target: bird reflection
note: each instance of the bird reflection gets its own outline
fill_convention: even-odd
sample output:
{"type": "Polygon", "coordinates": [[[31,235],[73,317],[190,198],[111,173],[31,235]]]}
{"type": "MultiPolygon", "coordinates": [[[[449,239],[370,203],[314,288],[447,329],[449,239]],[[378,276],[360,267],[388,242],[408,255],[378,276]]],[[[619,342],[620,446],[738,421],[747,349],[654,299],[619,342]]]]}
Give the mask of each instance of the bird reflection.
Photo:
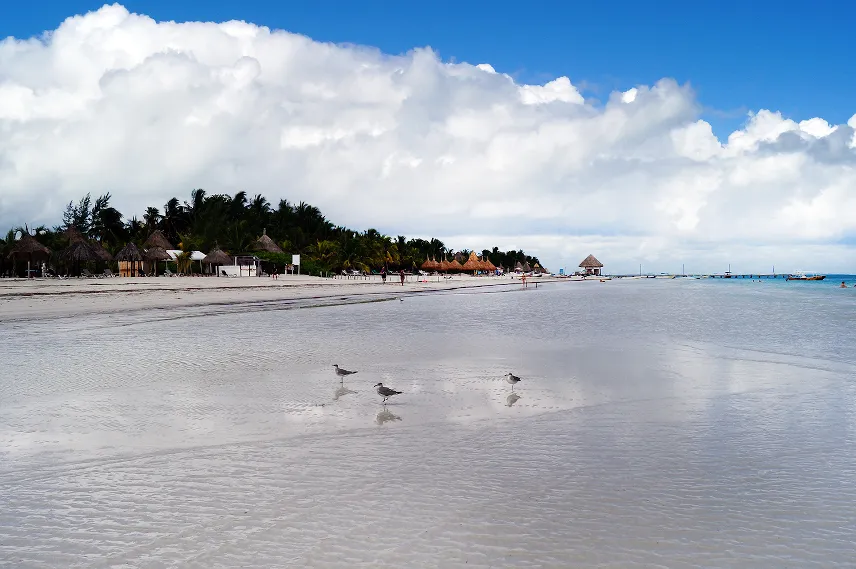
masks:
{"type": "Polygon", "coordinates": [[[341,384],[335,391],[333,396],[333,400],[336,401],[341,397],[345,396],[345,395],[357,393],[356,391],[348,388],[341,384]]]}
{"type": "Polygon", "coordinates": [[[394,421],[400,421],[401,417],[396,415],[389,411],[385,407],[376,415],[376,421],[378,425],[382,425],[387,422],[394,421]]]}
{"type": "Polygon", "coordinates": [[[513,392],[508,395],[508,396],[506,400],[506,406],[511,407],[522,397],[517,394],[513,392]]]}

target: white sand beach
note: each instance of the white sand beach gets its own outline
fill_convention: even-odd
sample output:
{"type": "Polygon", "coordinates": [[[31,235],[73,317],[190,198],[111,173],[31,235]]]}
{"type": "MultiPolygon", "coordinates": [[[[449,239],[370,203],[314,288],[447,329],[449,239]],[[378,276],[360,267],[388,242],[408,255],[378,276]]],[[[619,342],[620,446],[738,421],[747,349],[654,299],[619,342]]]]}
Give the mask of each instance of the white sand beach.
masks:
{"type": "MultiPolygon", "coordinates": [[[[180,307],[193,307],[252,304],[311,299],[326,301],[344,296],[352,302],[359,300],[380,300],[415,294],[463,289],[488,289],[522,287],[520,279],[508,276],[492,277],[457,275],[450,278],[439,276],[407,276],[403,287],[397,275],[391,274],[384,285],[379,276],[343,278],[325,278],[301,275],[280,275],[275,279],[267,277],[222,278],[214,277],[171,277],[79,279],[0,279],[0,321],[82,315],[92,312],[107,313],[121,313],[129,310],[180,307]]],[[[534,288],[539,284],[551,282],[568,282],[572,280],[545,276],[529,279],[528,286],[534,288]]]]}

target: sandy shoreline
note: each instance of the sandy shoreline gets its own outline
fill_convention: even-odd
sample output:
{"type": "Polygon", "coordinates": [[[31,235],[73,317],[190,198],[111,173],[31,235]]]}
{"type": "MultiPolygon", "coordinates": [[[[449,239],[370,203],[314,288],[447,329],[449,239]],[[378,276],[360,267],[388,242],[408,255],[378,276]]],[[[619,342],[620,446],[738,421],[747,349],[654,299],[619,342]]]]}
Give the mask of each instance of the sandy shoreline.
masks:
{"type": "MultiPolygon", "coordinates": [[[[456,276],[450,279],[426,276],[422,281],[410,276],[402,287],[396,277],[391,277],[385,286],[378,277],[354,279],[340,278],[334,279],[296,275],[281,275],[278,279],[258,278],[173,277],[47,280],[31,279],[0,280],[0,321],[18,321],[32,319],[59,318],[92,313],[119,313],[135,310],[181,307],[200,307],[225,304],[236,305],[283,301],[338,298],[353,302],[390,299],[420,293],[465,289],[521,287],[520,280],[507,277],[482,277],[456,276]]],[[[568,279],[541,277],[530,281],[530,288],[536,283],[568,282],[568,279]]]]}

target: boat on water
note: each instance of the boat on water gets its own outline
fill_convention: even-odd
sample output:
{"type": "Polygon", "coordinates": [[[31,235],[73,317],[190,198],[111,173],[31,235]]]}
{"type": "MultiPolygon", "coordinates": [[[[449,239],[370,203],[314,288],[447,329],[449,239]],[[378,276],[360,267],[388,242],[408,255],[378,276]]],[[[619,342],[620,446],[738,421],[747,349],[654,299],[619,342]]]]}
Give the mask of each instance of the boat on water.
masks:
{"type": "Polygon", "coordinates": [[[813,273],[808,273],[801,271],[797,271],[796,273],[787,275],[787,281],[820,281],[825,279],[826,275],[819,274],[813,273]]]}

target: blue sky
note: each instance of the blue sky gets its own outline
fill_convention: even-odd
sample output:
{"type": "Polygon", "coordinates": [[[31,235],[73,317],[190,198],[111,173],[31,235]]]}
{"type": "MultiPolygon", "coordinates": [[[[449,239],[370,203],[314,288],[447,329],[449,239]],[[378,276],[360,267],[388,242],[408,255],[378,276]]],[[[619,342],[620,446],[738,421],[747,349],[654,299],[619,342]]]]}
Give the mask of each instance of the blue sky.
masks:
{"type": "MultiPolygon", "coordinates": [[[[856,39],[843,24],[856,20],[856,4],[841,2],[781,2],[755,1],[687,2],[683,1],[545,2],[468,1],[400,2],[374,0],[293,2],[201,0],[129,0],[123,3],[128,9],[162,20],[214,20],[239,19],[309,35],[316,40],[373,45],[388,53],[401,53],[415,46],[430,45],[444,57],[474,63],[485,62],[526,82],[541,82],[566,74],[588,97],[603,98],[612,90],[669,77],[693,84],[717,135],[723,136],[744,122],[747,110],[770,108],[798,121],[818,115],[833,123],[844,123],[853,114],[856,97],[856,79],[851,61],[856,39]]],[[[43,0],[37,3],[6,2],[0,9],[0,35],[26,37],[57,26],[65,17],[100,7],[104,3],[92,0],[43,0]]]]}

